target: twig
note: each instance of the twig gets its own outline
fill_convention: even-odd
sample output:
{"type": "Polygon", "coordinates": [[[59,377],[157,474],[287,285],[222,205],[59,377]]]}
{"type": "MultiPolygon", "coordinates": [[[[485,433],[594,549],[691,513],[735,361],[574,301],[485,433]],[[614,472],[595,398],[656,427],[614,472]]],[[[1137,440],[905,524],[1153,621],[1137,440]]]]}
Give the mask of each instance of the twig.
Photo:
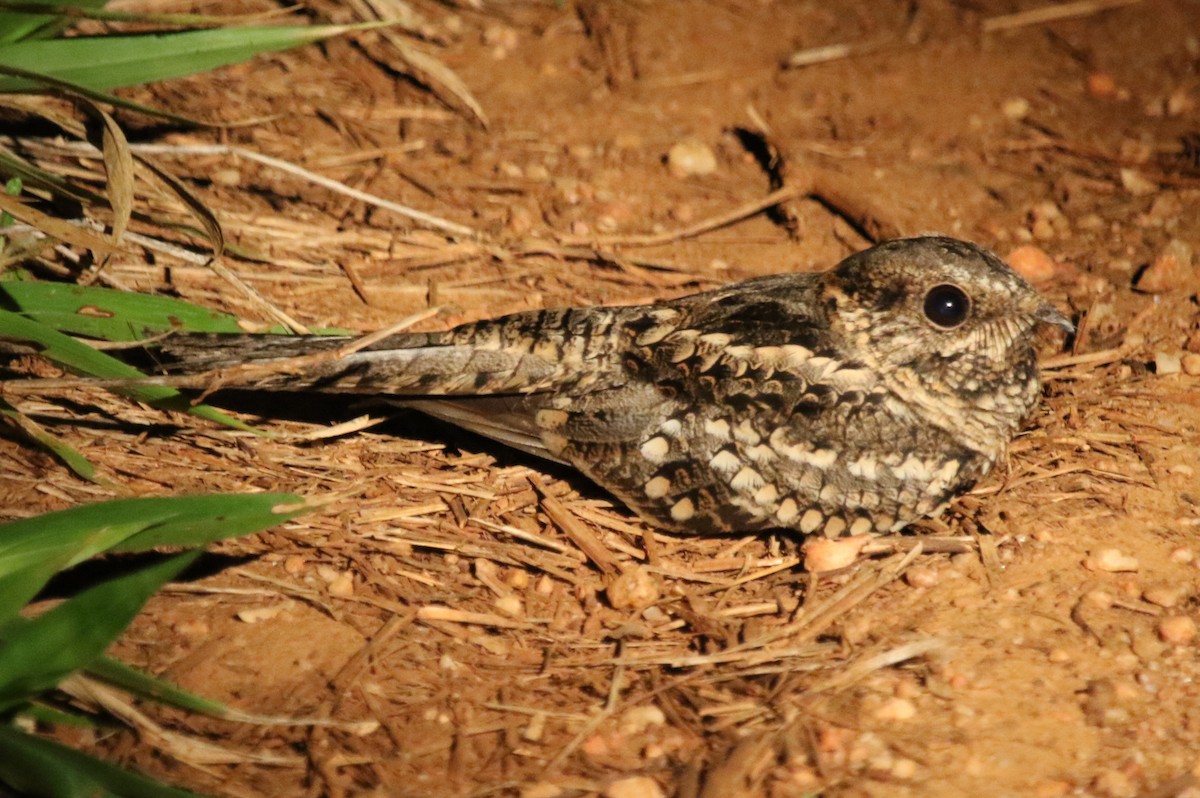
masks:
{"type": "MultiPolygon", "coordinates": [[[[433,228],[457,235],[481,239],[481,234],[474,229],[351,187],[339,181],[320,175],[291,162],[269,156],[240,147],[214,144],[197,145],[135,144],[130,146],[134,152],[146,154],[179,155],[221,155],[241,157],[276,169],[301,178],[333,191],[398,214],[433,228]]],[[[90,154],[100,154],[96,148],[82,141],[65,145],[65,149],[85,151],[90,154]]]]}
{"type": "Polygon", "coordinates": [[[794,186],[775,191],[759,199],[742,205],[726,213],[702,221],[682,229],[652,234],[636,234],[621,236],[589,237],[583,236],[564,236],[559,238],[559,243],[568,246],[576,245],[609,246],[654,246],[694,237],[707,232],[724,227],[786,201],[803,196],[808,192],[806,187],[794,186]]]}
{"type": "MultiPolygon", "coordinates": [[[[979,32],[985,34],[1042,24],[1089,15],[1112,9],[1136,4],[1142,0],[1080,0],[1080,2],[1059,3],[1015,13],[984,18],[979,27],[979,32]]],[[[794,52],[784,65],[789,68],[801,68],[874,53],[889,49],[914,48],[926,42],[909,42],[902,39],[823,45],[794,52]]]]}
{"type": "Polygon", "coordinates": [[[1043,7],[984,19],[980,29],[985,33],[1043,24],[1064,19],[1090,15],[1111,9],[1136,4],[1142,0],[1080,0],[1082,1],[1055,4],[1043,7]]]}

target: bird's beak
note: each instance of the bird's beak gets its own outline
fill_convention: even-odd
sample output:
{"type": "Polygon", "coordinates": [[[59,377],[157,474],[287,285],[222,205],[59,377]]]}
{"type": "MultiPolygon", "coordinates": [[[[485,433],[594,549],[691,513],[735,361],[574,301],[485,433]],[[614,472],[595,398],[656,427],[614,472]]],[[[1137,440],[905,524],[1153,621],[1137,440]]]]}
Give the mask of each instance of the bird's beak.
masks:
{"type": "Polygon", "coordinates": [[[1075,332],[1075,325],[1063,314],[1054,306],[1048,302],[1042,302],[1031,315],[1035,322],[1055,325],[1070,333],[1075,332]]]}

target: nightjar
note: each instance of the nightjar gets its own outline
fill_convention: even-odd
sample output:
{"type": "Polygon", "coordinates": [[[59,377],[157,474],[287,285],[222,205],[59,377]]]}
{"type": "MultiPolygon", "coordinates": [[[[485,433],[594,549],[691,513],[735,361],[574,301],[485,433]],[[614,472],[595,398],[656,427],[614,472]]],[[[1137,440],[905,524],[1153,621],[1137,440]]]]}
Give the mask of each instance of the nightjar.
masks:
{"type": "MultiPolygon", "coordinates": [[[[992,469],[1039,398],[1040,384],[1032,336],[1041,322],[1071,329],[1070,322],[993,254],[975,245],[942,236],[889,241],[845,259],[829,272],[766,276],[654,305],[541,310],[463,325],[444,332],[395,334],[343,356],[258,370],[241,388],[382,395],[517,449],[575,467],[657,527],[689,533],[743,532],[777,527],[832,536],[897,530],[914,520],[937,512],[992,469]]],[[[159,344],[171,370],[197,372],[337,350],[352,339],[338,337],[176,335],[159,344]]]]}

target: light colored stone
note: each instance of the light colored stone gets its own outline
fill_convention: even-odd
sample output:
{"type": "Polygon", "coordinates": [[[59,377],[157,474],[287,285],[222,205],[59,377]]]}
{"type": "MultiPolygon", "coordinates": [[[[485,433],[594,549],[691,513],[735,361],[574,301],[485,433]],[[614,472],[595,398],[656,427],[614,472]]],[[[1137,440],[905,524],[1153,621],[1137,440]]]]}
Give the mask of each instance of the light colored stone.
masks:
{"type": "Polygon", "coordinates": [[[695,139],[686,139],[673,145],[668,152],[667,159],[667,167],[674,176],[682,178],[712,174],[717,168],[717,162],[716,157],[711,148],[702,142],[695,139]]]}
{"type": "Polygon", "coordinates": [[[605,591],[612,607],[619,610],[642,609],[654,603],[659,597],[659,588],[653,576],[645,567],[638,565],[626,570],[613,579],[605,591]]]}
{"type": "Polygon", "coordinates": [[[1136,572],[1140,566],[1139,562],[1135,557],[1125,554],[1118,549],[1112,548],[1105,548],[1092,551],[1085,560],[1084,565],[1090,570],[1104,572],[1136,572]]]}
{"type": "Polygon", "coordinates": [[[656,781],[649,777],[643,776],[635,776],[617,780],[608,785],[602,794],[606,798],[665,798],[665,794],[656,781]]]}

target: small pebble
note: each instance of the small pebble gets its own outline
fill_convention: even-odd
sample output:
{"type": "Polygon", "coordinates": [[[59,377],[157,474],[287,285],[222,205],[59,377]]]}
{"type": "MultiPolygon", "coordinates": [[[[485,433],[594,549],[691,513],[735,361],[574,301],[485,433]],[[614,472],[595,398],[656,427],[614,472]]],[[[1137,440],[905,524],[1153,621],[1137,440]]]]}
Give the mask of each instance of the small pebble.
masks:
{"type": "Polygon", "coordinates": [[[1184,288],[1194,287],[1195,277],[1193,270],[1194,251],[1190,245],[1178,239],[1172,239],[1138,276],[1135,286],[1137,290],[1148,293],[1162,293],[1184,288]]]}
{"type": "Polygon", "coordinates": [[[306,560],[300,555],[291,555],[286,558],[283,564],[285,572],[293,576],[298,576],[304,573],[306,566],[306,560]]]}
{"type": "Polygon", "coordinates": [[[1059,648],[1055,648],[1050,651],[1047,657],[1050,662],[1060,664],[1071,662],[1073,658],[1066,650],[1059,648]]]}
{"type": "Polygon", "coordinates": [[[564,789],[556,784],[545,782],[538,782],[521,788],[519,794],[519,798],[559,798],[565,794],[564,789]]]}
{"type": "Polygon", "coordinates": [[[1170,615],[1161,619],[1158,628],[1158,634],[1163,641],[1174,645],[1185,645],[1193,641],[1197,633],[1197,626],[1194,620],[1188,616],[1178,615],[1170,615]]]}
{"type": "Polygon", "coordinates": [[[520,597],[514,594],[508,594],[497,598],[494,602],[496,609],[502,614],[512,618],[520,618],[524,613],[524,607],[523,602],[520,597]]]}
{"type": "Polygon", "coordinates": [[[251,608],[241,610],[236,613],[236,617],[244,623],[253,624],[273,619],[279,615],[283,610],[287,608],[288,604],[282,603],[271,606],[251,608]]]}
{"type": "Polygon", "coordinates": [[[521,735],[523,739],[533,742],[537,742],[541,740],[544,734],[546,725],[546,715],[542,712],[536,712],[530,718],[528,725],[522,730],[521,735]]]}
{"type": "Polygon", "coordinates": [[[1165,109],[1167,117],[1177,117],[1194,110],[1197,102],[1193,99],[1185,88],[1181,87],[1168,96],[1165,102],[1165,109]]]}
{"type": "Polygon", "coordinates": [[[940,575],[937,569],[926,565],[916,565],[911,567],[905,572],[904,577],[905,581],[912,587],[925,588],[930,588],[936,586],[940,581],[940,575]]]}
{"type": "Polygon", "coordinates": [[[606,592],[610,605],[615,609],[621,610],[634,609],[643,609],[658,600],[660,594],[657,583],[652,575],[645,567],[638,565],[628,569],[616,577],[607,587],[606,592]]]}
{"type": "Polygon", "coordinates": [[[531,580],[529,573],[522,569],[511,569],[505,576],[504,580],[507,585],[517,590],[523,590],[529,587],[531,580]]]}
{"type": "Polygon", "coordinates": [[[547,575],[541,575],[538,579],[535,585],[534,589],[537,594],[544,597],[552,595],[555,589],[555,585],[553,579],[547,575]]]}
{"type": "Polygon", "coordinates": [[[655,780],[649,777],[643,776],[636,776],[621,779],[613,782],[602,792],[603,798],[665,798],[665,793],[655,780]]]}
{"type": "Polygon", "coordinates": [[[909,780],[913,778],[917,775],[918,767],[917,763],[911,759],[901,757],[895,760],[890,770],[890,777],[900,780],[909,780]]]}
{"type": "Polygon", "coordinates": [[[1019,97],[1015,97],[1004,101],[1001,107],[1001,111],[1006,118],[1012,121],[1019,121],[1025,118],[1029,113],[1031,109],[1030,104],[1026,99],[1019,97]]]}
{"type": "Polygon", "coordinates": [[[1132,196],[1147,196],[1160,190],[1158,184],[1148,178],[1140,172],[1132,168],[1121,168],[1120,177],[1123,186],[1132,196]]]}
{"type": "Polygon", "coordinates": [[[1180,359],[1180,365],[1183,372],[1190,376],[1200,376],[1200,354],[1196,353],[1186,353],[1180,359]]]}
{"type": "Polygon", "coordinates": [[[240,170],[232,168],[226,169],[219,169],[212,174],[212,181],[219,185],[230,187],[236,187],[240,185],[242,180],[242,176],[240,170]]]}
{"type": "Polygon", "coordinates": [[[1085,567],[1092,571],[1111,572],[1133,572],[1139,569],[1139,561],[1134,557],[1123,553],[1119,550],[1114,548],[1106,548],[1094,551],[1088,555],[1084,562],[1085,567]]]}
{"type": "Polygon", "coordinates": [[[1192,549],[1185,547],[1180,547],[1173,550],[1170,555],[1171,561],[1178,563],[1187,564],[1193,562],[1195,558],[1195,553],[1192,549]]]}
{"type": "Polygon", "coordinates": [[[670,149],[667,156],[667,167],[673,175],[680,178],[708,175],[716,171],[717,167],[716,157],[711,148],[702,142],[694,139],[687,139],[674,144],[670,149]]]}
{"type": "Polygon", "coordinates": [[[336,597],[346,598],[354,595],[354,582],[352,573],[348,571],[338,574],[336,578],[329,582],[327,589],[329,594],[336,597]]]}
{"type": "Polygon", "coordinates": [[[620,731],[627,735],[634,735],[639,734],[652,727],[665,725],[666,721],[665,713],[655,705],[642,705],[626,711],[620,718],[619,727],[620,731]]]}
{"type": "Polygon", "coordinates": [[[1041,248],[1030,244],[1018,247],[1010,252],[1005,259],[1012,269],[1030,282],[1035,284],[1047,282],[1055,277],[1059,270],[1059,266],[1055,260],[1041,248]]]}
{"type": "Polygon", "coordinates": [[[496,167],[497,172],[501,175],[508,178],[519,179],[524,177],[525,173],[521,166],[515,163],[507,161],[502,161],[496,167]]]}
{"type": "Polygon", "coordinates": [[[1094,792],[1105,798],[1133,798],[1137,795],[1138,790],[1128,775],[1118,769],[1111,769],[1101,772],[1092,782],[1091,787],[1094,792]]]}
{"type": "Polygon", "coordinates": [[[805,568],[811,573],[818,573],[835,570],[847,567],[855,562],[870,537],[865,535],[859,535],[835,540],[823,538],[814,538],[806,542],[803,546],[805,568]]]}
{"type": "Polygon", "coordinates": [[[1087,88],[1089,93],[1094,97],[1102,99],[1111,99],[1117,96],[1117,87],[1115,79],[1111,74],[1101,71],[1094,71],[1088,75],[1087,82],[1087,88]]]}
{"type": "Polygon", "coordinates": [[[909,699],[895,697],[887,700],[873,713],[877,719],[888,721],[902,721],[911,719],[917,715],[916,706],[909,699]]]}
{"type": "Polygon", "coordinates": [[[1164,584],[1159,584],[1146,587],[1142,593],[1143,599],[1152,604],[1168,609],[1177,606],[1187,594],[1187,589],[1178,585],[1164,584]]]}
{"type": "Polygon", "coordinates": [[[1161,376],[1176,374],[1182,370],[1182,359],[1180,353],[1169,353],[1160,351],[1155,353],[1155,373],[1161,376]]]}

